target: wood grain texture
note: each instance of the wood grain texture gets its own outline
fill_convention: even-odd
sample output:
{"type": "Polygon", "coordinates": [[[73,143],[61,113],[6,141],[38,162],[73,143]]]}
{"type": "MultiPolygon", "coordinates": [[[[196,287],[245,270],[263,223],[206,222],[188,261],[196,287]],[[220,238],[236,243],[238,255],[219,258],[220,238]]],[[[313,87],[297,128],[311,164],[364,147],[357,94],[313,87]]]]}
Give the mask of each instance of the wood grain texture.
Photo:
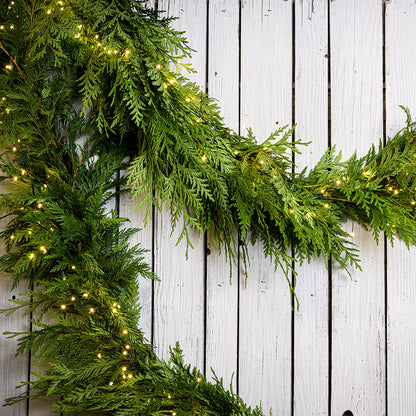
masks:
{"type": "MultiPolygon", "coordinates": [[[[211,367],[218,377],[223,378],[225,386],[229,386],[232,379],[234,392],[236,389],[237,366],[238,304],[238,272],[236,264],[232,265],[232,277],[230,282],[230,265],[224,253],[220,254],[218,247],[218,243],[215,239],[211,230],[208,234],[208,244],[206,290],[206,372],[209,377],[211,367]]],[[[222,109],[222,115],[227,126],[238,132],[239,111],[239,0],[211,0],[209,4],[208,75],[208,91],[209,95],[220,101],[222,109]]]]}
{"type": "MultiPolygon", "coordinates": [[[[26,414],[27,405],[26,401],[21,402],[10,407],[3,408],[4,401],[6,398],[21,394],[22,390],[16,388],[20,383],[28,380],[28,372],[29,364],[27,356],[15,356],[17,347],[17,339],[8,339],[4,332],[9,331],[14,332],[29,331],[29,325],[27,317],[23,317],[21,312],[17,312],[12,315],[0,314],[0,373],[2,377],[2,383],[0,383],[0,413],[5,416],[18,416],[26,414]]],[[[12,307],[15,305],[10,301],[14,296],[18,297],[20,293],[27,291],[27,282],[23,283],[18,287],[12,290],[12,281],[11,276],[3,272],[0,272],[0,309],[12,307]]],[[[0,219],[0,230],[4,230],[8,221],[5,219],[0,219]]],[[[0,255],[5,254],[5,247],[3,241],[0,244],[0,255]]],[[[5,187],[0,184],[0,193],[6,193],[5,187]]]]}
{"type": "MultiPolygon", "coordinates": [[[[332,269],[332,383],[331,390],[332,398],[331,409],[334,416],[342,415],[344,411],[349,410],[355,415],[385,415],[385,381],[384,256],[383,241],[378,247],[370,234],[355,226],[354,230],[355,234],[354,241],[360,250],[361,264],[363,271],[351,270],[351,278],[335,264],[332,269]]],[[[342,151],[346,160],[355,150],[359,156],[365,154],[372,143],[377,143],[383,132],[382,45],[382,4],[379,0],[356,1],[338,1],[330,3],[331,114],[332,144],[342,151]]],[[[345,230],[352,231],[352,224],[347,224],[345,230]]]]}
{"type": "MultiPolygon", "coordinates": [[[[271,407],[273,414],[281,416],[289,415],[291,410],[291,314],[290,293],[283,273],[279,270],[275,271],[268,259],[264,259],[263,251],[261,245],[249,246],[250,267],[246,286],[244,280],[244,271],[240,280],[239,351],[239,393],[251,404],[261,404],[266,415],[271,407]]],[[[279,125],[291,124],[292,118],[292,2],[251,0],[242,2],[241,31],[241,124],[252,127],[259,141],[264,139],[279,125]]]]}
{"type": "MultiPolygon", "coordinates": [[[[403,243],[397,240],[394,248],[388,247],[387,252],[388,324],[387,328],[388,346],[387,351],[388,415],[410,416],[415,414],[416,404],[416,360],[414,352],[416,340],[416,251],[414,246],[408,251],[403,243]]],[[[398,105],[407,105],[415,118],[416,113],[416,75],[414,69],[416,62],[416,47],[414,41],[414,32],[416,17],[416,4],[409,0],[397,0],[386,3],[386,133],[391,136],[404,126],[405,115],[398,105]]]]}
{"type": "MultiPolygon", "coordinates": [[[[171,236],[170,215],[165,211],[155,215],[155,271],[162,281],[155,283],[154,338],[157,353],[163,358],[168,358],[168,347],[174,345],[178,340],[184,352],[185,361],[202,369],[204,364],[204,300],[205,296],[204,279],[204,237],[196,231],[190,231],[190,236],[194,249],[189,249],[189,258],[185,261],[186,243],[183,239],[179,244],[175,245],[179,236],[181,223],[171,236]]],[[[165,10],[167,15],[180,17],[173,24],[178,30],[185,30],[191,47],[197,51],[192,57],[192,65],[198,72],[189,78],[201,85],[205,85],[206,49],[206,3],[196,2],[189,0],[171,0],[169,1],[159,1],[159,9],[165,10]]]]}
{"type": "MultiPolygon", "coordinates": [[[[300,171],[304,168],[314,166],[328,146],[328,9],[326,0],[306,0],[295,3],[295,106],[296,138],[312,142],[306,147],[300,147],[302,155],[295,155],[296,170],[300,171]]],[[[321,258],[304,265],[295,264],[295,269],[298,275],[296,289],[300,301],[299,310],[295,311],[294,332],[294,394],[293,403],[295,416],[312,415],[319,415],[323,416],[328,414],[328,380],[329,370],[328,345],[328,272],[325,266],[325,260],[321,258]]]]}

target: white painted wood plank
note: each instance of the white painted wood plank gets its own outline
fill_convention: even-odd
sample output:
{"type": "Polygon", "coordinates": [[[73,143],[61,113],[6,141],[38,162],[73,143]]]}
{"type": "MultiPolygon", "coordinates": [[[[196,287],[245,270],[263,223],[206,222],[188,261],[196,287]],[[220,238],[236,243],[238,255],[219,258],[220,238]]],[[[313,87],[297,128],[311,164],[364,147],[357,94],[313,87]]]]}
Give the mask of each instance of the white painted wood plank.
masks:
{"type": "MultiPolygon", "coordinates": [[[[387,356],[388,414],[393,415],[409,416],[414,415],[416,407],[416,358],[414,352],[416,341],[416,250],[413,246],[409,252],[401,241],[396,240],[394,249],[388,246],[387,266],[388,322],[387,330],[388,344],[387,356]]],[[[405,119],[405,113],[397,106],[406,105],[411,111],[414,118],[416,114],[416,75],[414,69],[416,62],[416,51],[414,30],[416,18],[416,4],[409,0],[395,0],[386,3],[386,128],[388,136],[393,136],[400,129],[404,127],[405,119]]]]}
{"type": "MultiPolygon", "coordinates": [[[[385,415],[385,373],[384,268],[384,245],[377,246],[370,234],[355,226],[355,236],[354,241],[359,247],[363,272],[351,270],[352,278],[334,264],[332,271],[332,399],[331,407],[333,415],[341,415],[348,409],[355,415],[385,415]]],[[[382,78],[382,4],[379,0],[355,1],[338,1],[330,3],[331,58],[331,85],[332,145],[343,151],[344,159],[348,157],[356,150],[359,156],[366,153],[371,143],[377,142],[382,137],[383,113],[382,78]]],[[[346,230],[350,231],[351,224],[347,224],[346,230]]]]}
{"type": "MultiPolygon", "coordinates": [[[[304,0],[296,3],[295,14],[295,106],[296,138],[312,142],[306,147],[301,147],[302,155],[294,155],[298,173],[305,167],[312,168],[328,146],[328,9],[326,0],[304,0]]],[[[295,269],[298,274],[296,290],[299,300],[299,310],[295,311],[294,334],[294,416],[315,415],[328,415],[328,377],[329,371],[328,346],[328,273],[325,267],[325,260],[321,258],[301,266],[295,263],[295,269]]]]}
{"type": "MultiPolygon", "coordinates": [[[[283,273],[279,270],[275,273],[269,261],[265,259],[260,244],[249,248],[250,266],[246,288],[243,275],[240,282],[239,353],[239,392],[246,401],[252,405],[261,403],[266,415],[272,407],[272,414],[282,416],[289,415],[291,410],[291,314],[290,293],[283,273]]],[[[242,2],[241,34],[241,125],[252,126],[259,141],[265,139],[276,127],[276,121],[280,125],[291,124],[292,116],[292,2],[248,0],[242,2]]]]}
{"type": "MultiPolygon", "coordinates": [[[[211,367],[217,376],[224,379],[224,385],[228,387],[233,379],[233,389],[236,390],[237,359],[238,294],[238,271],[236,266],[232,265],[232,281],[230,281],[230,266],[224,253],[220,255],[217,243],[210,232],[208,238],[207,271],[206,294],[206,371],[209,376],[211,367]]],[[[221,101],[222,115],[227,126],[238,132],[239,105],[239,0],[211,0],[209,4],[209,36],[208,75],[209,95],[221,101]]]]}
{"type": "MultiPolygon", "coordinates": [[[[16,388],[20,383],[27,380],[29,363],[26,355],[15,356],[17,347],[17,338],[9,339],[3,333],[7,331],[12,331],[21,332],[29,330],[29,325],[27,317],[22,317],[22,313],[17,312],[9,316],[0,313],[0,373],[2,377],[2,383],[0,383],[0,407],[4,404],[5,399],[19,394],[23,391],[16,388]]],[[[18,297],[20,293],[27,291],[27,282],[23,282],[20,286],[12,291],[12,279],[7,273],[0,272],[0,309],[16,306],[10,301],[14,296],[18,297]]],[[[27,405],[26,400],[10,407],[1,407],[1,414],[5,416],[18,416],[26,414],[27,405]]],[[[0,219],[0,230],[3,230],[6,226],[8,219],[0,219]]],[[[5,248],[3,242],[0,243],[0,256],[5,254],[5,248]]],[[[0,193],[6,192],[4,186],[0,185],[0,193]]]]}
{"type": "MultiPolygon", "coordinates": [[[[155,215],[155,271],[162,281],[155,283],[154,340],[159,356],[163,358],[168,358],[168,347],[179,341],[186,361],[202,369],[204,362],[204,237],[196,231],[190,231],[190,236],[194,249],[189,249],[189,258],[185,261],[186,242],[182,240],[179,244],[174,246],[180,233],[181,223],[171,236],[170,215],[165,211],[155,215]]],[[[189,0],[160,0],[159,9],[166,11],[167,15],[180,17],[173,24],[176,29],[185,30],[191,47],[195,50],[192,60],[192,66],[199,72],[189,77],[200,85],[205,84],[206,46],[206,3],[196,2],[189,0]]]]}

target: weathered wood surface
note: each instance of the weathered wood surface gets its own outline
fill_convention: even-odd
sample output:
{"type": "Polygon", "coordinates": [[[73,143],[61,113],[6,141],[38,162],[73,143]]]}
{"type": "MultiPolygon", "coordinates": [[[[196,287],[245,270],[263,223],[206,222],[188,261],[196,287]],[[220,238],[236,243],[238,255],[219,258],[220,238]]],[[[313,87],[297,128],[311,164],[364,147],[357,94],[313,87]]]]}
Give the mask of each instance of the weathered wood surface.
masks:
{"type": "MultiPolygon", "coordinates": [[[[171,236],[169,215],[163,211],[154,214],[145,228],[132,239],[151,251],[145,256],[162,282],[140,281],[142,313],[141,325],[161,356],[168,358],[168,346],[179,340],[187,361],[198,366],[210,377],[210,367],[238,392],[250,404],[261,404],[266,414],[271,407],[273,415],[342,416],[347,409],[355,415],[389,415],[412,416],[416,408],[416,364],[413,350],[416,343],[416,319],[415,248],[408,251],[398,240],[394,248],[384,247],[384,240],[377,246],[369,234],[350,223],[344,225],[361,251],[363,273],[351,269],[351,278],[333,263],[326,270],[324,258],[310,264],[296,265],[299,310],[292,311],[290,294],[283,274],[264,259],[261,247],[250,247],[249,278],[245,284],[242,262],[232,266],[233,274],[230,283],[229,266],[224,255],[219,255],[213,236],[191,235],[195,248],[186,262],[184,241],[175,247],[178,232],[171,236]]],[[[298,0],[294,2],[279,0],[159,0],[155,3],[169,15],[179,16],[174,26],[186,31],[191,47],[197,50],[191,62],[199,73],[191,77],[212,96],[221,101],[226,125],[244,134],[246,126],[252,126],[259,142],[280,125],[296,123],[295,138],[313,142],[294,158],[298,170],[313,165],[330,144],[342,151],[345,159],[355,151],[361,156],[378,139],[394,133],[404,125],[405,116],[398,106],[403,103],[416,113],[416,47],[414,41],[415,3],[410,0],[335,0],[298,0]]],[[[0,401],[14,393],[14,386],[28,379],[30,364],[27,357],[14,359],[15,342],[0,336],[0,370],[4,381],[0,386],[0,401]]],[[[143,228],[144,210],[135,211],[136,202],[126,195],[120,197],[119,214],[130,219],[132,226],[143,228]]],[[[19,405],[1,409],[0,414],[37,416],[41,407],[23,402],[19,405]]],[[[0,320],[1,330],[24,330],[30,327],[25,318],[3,316],[0,320]]],[[[9,279],[2,274],[0,284],[0,307],[6,307],[11,296],[9,279]]]]}

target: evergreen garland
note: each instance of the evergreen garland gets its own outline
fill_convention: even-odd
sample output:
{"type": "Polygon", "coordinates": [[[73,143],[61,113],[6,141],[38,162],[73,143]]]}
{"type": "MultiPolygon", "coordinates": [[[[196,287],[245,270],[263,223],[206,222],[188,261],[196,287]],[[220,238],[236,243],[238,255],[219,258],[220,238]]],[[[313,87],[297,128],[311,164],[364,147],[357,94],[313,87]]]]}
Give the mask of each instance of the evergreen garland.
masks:
{"type": "MultiPolygon", "coordinates": [[[[116,415],[262,414],[260,409],[249,409],[235,393],[225,390],[220,379],[210,383],[197,371],[184,364],[179,346],[172,350],[170,364],[158,359],[138,328],[139,305],[136,275],[155,278],[143,260],[141,247],[128,247],[127,238],[137,230],[125,228],[115,212],[106,216],[104,204],[129,183],[135,196],[145,194],[142,204],[168,205],[174,227],[183,226],[181,237],[186,238],[189,225],[203,232],[213,229],[219,245],[233,259],[240,241],[246,258],[247,243],[262,242],[266,254],[289,275],[293,259],[303,262],[319,255],[331,257],[345,269],[350,265],[360,267],[357,252],[341,223],[350,218],[372,232],[377,241],[383,231],[392,242],[395,235],[408,244],[415,244],[415,132],[409,115],[406,127],[384,146],[372,147],[362,159],[354,155],[344,163],[332,147],[310,172],[292,173],[291,152],[297,152],[301,143],[292,141],[292,129],[280,129],[259,145],[250,130],[246,138],[224,127],[216,102],[180,74],[180,69],[192,70],[180,60],[191,55],[185,37],[170,27],[170,20],[136,0],[16,0],[0,4],[0,90],[2,169],[9,192],[1,196],[1,210],[11,219],[1,236],[6,242],[8,251],[0,260],[1,269],[12,273],[15,283],[28,278],[32,288],[26,295],[32,300],[17,299],[9,313],[21,308],[39,313],[39,329],[27,334],[10,334],[19,337],[19,352],[35,352],[40,360],[51,367],[30,385],[34,395],[57,395],[57,406],[65,416],[98,409],[116,415]],[[43,314],[56,319],[52,324],[41,323],[43,314]],[[126,178],[120,173],[128,165],[130,170],[126,178]]],[[[9,403],[26,398],[26,392],[9,403]]]]}

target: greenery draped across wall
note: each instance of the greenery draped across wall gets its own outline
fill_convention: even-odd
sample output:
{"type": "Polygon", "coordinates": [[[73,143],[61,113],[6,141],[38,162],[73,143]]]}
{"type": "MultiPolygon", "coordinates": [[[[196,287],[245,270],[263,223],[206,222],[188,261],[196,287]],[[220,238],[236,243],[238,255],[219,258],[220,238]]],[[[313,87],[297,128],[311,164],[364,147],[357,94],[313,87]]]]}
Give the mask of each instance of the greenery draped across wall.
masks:
{"type": "MultiPolygon", "coordinates": [[[[191,55],[185,37],[170,27],[170,20],[136,0],[14,0],[0,3],[0,101],[1,168],[7,192],[1,196],[1,208],[9,223],[1,235],[8,249],[0,260],[1,269],[12,274],[16,285],[25,278],[31,287],[6,313],[23,308],[29,313],[35,311],[37,330],[19,335],[19,353],[33,352],[48,368],[29,386],[32,396],[56,396],[56,407],[66,416],[99,409],[111,415],[261,415],[261,408],[249,409],[235,393],[225,390],[220,379],[210,384],[200,372],[184,364],[179,347],[173,348],[169,364],[159,360],[138,327],[139,306],[136,276],[156,278],[142,258],[143,248],[128,246],[128,237],[137,230],[126,228],[114,212],[105,215],[105,203],[129,183],[134,196],[145,195],[142,204],[166,205],[171,213],[172,227],[181,226],[184,239],[190,226],[204,232],[212,228],[219,245],[232,260],[240,246],[246,258],[247,244],[260,241],[267,256],[291,278],[291,262],[309,260],[317,256],[330,257],[342,267],[359,266],[357,252],[341,223],[350,218],[372,232],[377,241],[383,231],[392,242],[395,235],[411,245],[416,242],[415,197],[415,132],[409,116],[407,126],[383,147],[371,148],[366,156],[345,161],[331,148],[309,172],[293,173],[291,153],[302,143],[292,141],[291,129],[280,129],[259,145],[250,130],[246,138],[224,127],[216,102],[179,73],[191,69],[180,60],[191,55]]],[[[27,397],[26,389],[20,396],[9,400],[10,404],[27,397]]]]}

